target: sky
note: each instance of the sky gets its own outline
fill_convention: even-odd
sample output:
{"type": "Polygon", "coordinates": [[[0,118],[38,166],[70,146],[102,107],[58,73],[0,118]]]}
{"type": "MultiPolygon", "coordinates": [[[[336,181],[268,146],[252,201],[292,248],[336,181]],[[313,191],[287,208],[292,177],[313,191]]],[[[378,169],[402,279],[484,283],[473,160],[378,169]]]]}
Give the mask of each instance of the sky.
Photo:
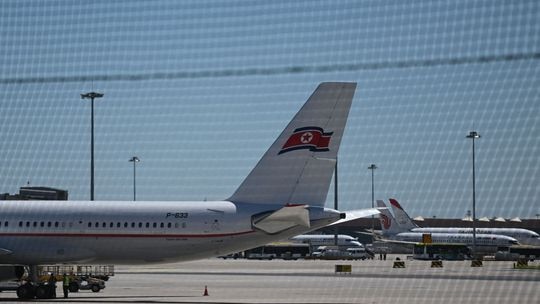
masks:
{"type": "MultiPolygon", "coordinates": [[[[475,142],[476,162],[476,212],[478,217],[535,218],[540,212],[540,93],[540,3],[534,1],[133,1],[6,1],[0,1],[0,192],[16,193],[21,185],[46,186],[67,189],[71,200],[88,200],[90,179],[90,104],[79,95],[94,90],[105,94],[95,102],[95,195],[97,200],[133,200],[133,164],[127,160],[136,155],[142,160],[137,165],[137,200],[219,200],[229,197],[321,81],[355,81],[358,85],[339,155],[339,206],[345,210],[371,207],[371,173],[367,166],[377,164],[374,181],[375,199],[396,198],[412,216],[462,218],[472,206],[472,142],[464,136],[474,129],[482,136],[475,142]]],[[[331,208],[334,194],[330,190],[327,205],[331,208]]]]}

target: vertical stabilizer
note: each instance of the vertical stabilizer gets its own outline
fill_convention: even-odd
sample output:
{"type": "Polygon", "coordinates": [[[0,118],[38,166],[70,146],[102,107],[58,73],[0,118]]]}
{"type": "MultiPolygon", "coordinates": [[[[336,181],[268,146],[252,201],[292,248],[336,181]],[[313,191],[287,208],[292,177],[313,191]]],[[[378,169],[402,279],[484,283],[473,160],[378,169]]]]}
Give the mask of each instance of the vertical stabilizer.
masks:
{"type": "Polygon", "coordinates": [[[382,200],[377,200],[377,207],[381,207],[379,217],[383,236],[392,236],[402,232],[406,232],[407,230],[398,225],[396,220],[390,211],[382,200]]]}
{"type": "Polygon", "coordinates": [[[418,228],[418,227],[410,217],[404,210],[401,206],[396,199],[394,199],[390,198],[389,200],[391,205],[397,221],[399,225],[405,229],[410,230],[414,228],[418,228]]]}
{"type": "Polygon", "coordinates": [[[272,145],[236,191],[228,200],[236,202],[263,204],[308,204],[314,206],[324,206],[332,177],[339,147],[357,83],[337,83],[321,83],[308,100],[272,145]]]}

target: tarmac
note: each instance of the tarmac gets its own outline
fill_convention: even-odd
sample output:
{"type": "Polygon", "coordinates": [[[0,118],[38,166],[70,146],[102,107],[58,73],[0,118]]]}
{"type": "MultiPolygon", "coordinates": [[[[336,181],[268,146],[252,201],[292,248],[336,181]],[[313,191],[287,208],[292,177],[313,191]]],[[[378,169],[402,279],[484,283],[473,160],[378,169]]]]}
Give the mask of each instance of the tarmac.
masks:
{"type": "MultiPolygon", "coordinates": [[[[387,260],[345,261],[300,260],[294,261],[273,260],[265,261],[240,259],[236,260],[210,259],[183,263],[139,266],[116,266],[116,274],[106,284],[107,288],[99,292],[83,291],[69,294],[69,299],[42,300],[38,302],[111,303],[397,303],[401,304],[436,303],[462,304],[467,303],[536,303],[540,298],[540,269],[514,269],[511,261],[485,261],[482,267],[471,267],[471,261],[443,261],[443,268],[431,268],[431,261],[407,260],[404,254],[398,257],[405,263],[405,268],[392,268],[396,255],[389,255],[387,260]],[[351,273],[335,273],[336,265],[351,265],[351,273]],[[209,295],[204,297],[205,287],[209,295]]],[[[18,302],[15,292],[0,292],[0,302],[18,302]]],[[[60,285],[56,294],[62,296],[60,285]]],[[[539,261],[532,265],[540,265],[539,261]]]]}

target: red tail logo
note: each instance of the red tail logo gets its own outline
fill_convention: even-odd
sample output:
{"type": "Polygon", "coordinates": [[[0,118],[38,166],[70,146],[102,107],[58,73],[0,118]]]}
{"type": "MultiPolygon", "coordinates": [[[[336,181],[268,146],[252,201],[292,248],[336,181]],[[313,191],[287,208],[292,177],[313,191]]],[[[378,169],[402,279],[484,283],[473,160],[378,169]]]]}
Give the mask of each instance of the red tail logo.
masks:
{"type": "Polygon", "coordinates": [[[303,149],[307,149],[318,152],[329,151],[330,138],[334,132],[325,133],[323,129],[319,127],[304,127],[296,129],[283,146],[278,154],[280,154],[295,150],[303,149]]]}
{"type": "Polygon", "coordinates": [[[381,221],[383,225],[384,229],[389,229],[391,225],[391,219],[385,215],[383,214],[379,214],[379,215],[381,219],[381,221]]]}

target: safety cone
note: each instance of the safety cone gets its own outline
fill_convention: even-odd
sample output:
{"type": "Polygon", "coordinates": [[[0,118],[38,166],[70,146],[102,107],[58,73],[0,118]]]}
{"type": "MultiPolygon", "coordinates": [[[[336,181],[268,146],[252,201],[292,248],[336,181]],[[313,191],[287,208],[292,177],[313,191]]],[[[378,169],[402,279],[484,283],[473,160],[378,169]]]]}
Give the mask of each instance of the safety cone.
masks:
{"type": "Polygon", "coordinates": [[[203,296],[209,296],[208,290],[206,285],[205,284],[205,288],[203,296]]]}

